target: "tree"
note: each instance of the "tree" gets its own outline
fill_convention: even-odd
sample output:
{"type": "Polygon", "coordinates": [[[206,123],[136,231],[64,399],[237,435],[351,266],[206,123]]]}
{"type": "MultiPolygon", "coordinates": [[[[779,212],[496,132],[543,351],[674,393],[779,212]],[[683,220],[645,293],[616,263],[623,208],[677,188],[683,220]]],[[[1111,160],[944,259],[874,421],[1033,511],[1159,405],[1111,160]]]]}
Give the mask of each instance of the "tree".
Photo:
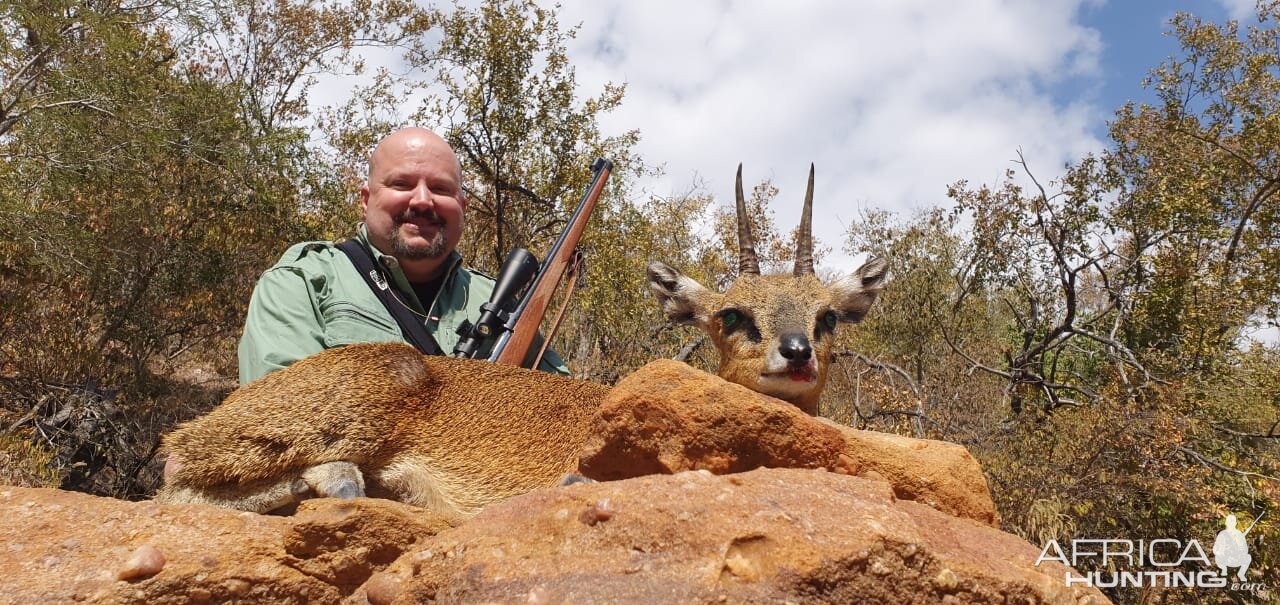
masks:
{"type": "Polygon", "coordinates": [[[441,16],[444,39],[432,59],[441,93],[432,96],[415,117],[423,122],[443,121],[446,136],[472,180],[464,186],[469,198],[469,233],[462,247],[473,265],[497,268],[513,246],[542,247],[555,240],[589,180],[589,167],[595,157],[610,157],[616,164],[615,179],[644,169],[629,152],[638,135],[635,131],[609,137],[600,134],[596,117],[619,106],[625,89],[608,84],[599,95],[578,101],[576,79],[563,45],[575,32],[561,30],[554,13],[529,1],[492,0],[473,10],[457,5],[451,13],[441,16]]]}
{"type": "MultiPolygon", "coordinates": [[[[966,443],[983,463],[1006,528],[1033,539],[1112,535],[1200,538],[1216,531],[1227,511],[1255,516],[1273,507],[1280,490],[1280,404],[1274,372],[1276,345],[1251,344],[1240,337],[1250,323],[1275,324],[1280,273],[1276,266],[1280,131],[1277,37],[1280,3],[1260,6],[1260,24],[1242,33],[1236,23],[1211,24],[1181,13],[1171,23],[1184,51],[1151,73],[1160,101],[1156,107],[1127,105],[1112,124],[1113,148],[1073,163],[1057,181],[1042,183],[1020,158],[1021,172],[993,185],[951,187],[952,213],[930,212],[899,226],[882,216],[868,216],[851,231],[851,242],[889,254],[896,279],[852,345],[867,352],[866,369],[900,363],[910,375],[934,435],[966,443]],[[993,383],[1003,391],[998,410],[985,394],[993,383]]],[[[860,393],[882,400],[861,407],[902,410],[908,406],[879,380],[863,380],[860,393]]],[[[1259,541],[1250,546],[1261,574],[1275,565],[1277,550],[1259,541]]],[[[1169,594],[1170,601],[1196,601],[1197,594],[1169,594]]]]}
{"type": "Polygon", "coordinates": [[[1119,111],[1111,131],[1117,147],[1105,155],[1107,169],[1121,176],[1113,216],[1130,235],[1126,246],[1138,259],[1139,286],[1151,292],[1148,303],[1139,307],[1125,335],[1135,347],[1150,346],[1170,354],[1170,371],[1200,371],[1220,362],[1250,320],[1275,326],[1280,316],[1280,159],[1274,151],[1280,144],[1280,53],[1275,36],[1280,5],[1264,2],[1259,11],[1260,24],[1242,35],[1236,22],[1217,25],[1182,12],[1172,20],[1173,33],[1181,41],[1184,53],[1153,71],[1148,83],[1159,93],[1159,107],[1128,105],[1119,111]]]}
{"type": "Polygon", "coordinates": [[[959,282],[970,279],[964,271],[965,261],[973,258],[973,243],[961,234],[961,214],[934,207],[901,222],[885,211],[871,211],[849,226],[845,249],[850,254],[863,253],[889,261],[892,279],[866,320],[844,334],[823,413],[857,426],[887,430],[911,428],[917,436],[929,435],[967,442],[977,434],[988,434],[1001,418],[991,403],[1004,396],[999,383],[987,376],[973,377],[969,364],[949,347],[948,342],[983,359],[998,356],[1009,317],[994,300],[991,290],[984,282],[971,283],[969,295],[960,296],[959,282]]]}
{"type": "MultiPolygon", "coordinates": [[[[307,151],[307,132],[301,128],[308,75],[343,63],[345,50],[368,41],[360,32],[394,27],[366,2],[330,11],[306,2],[183,5],[184,12],[160,3],[104,3],[71,0],[55,3],[6,2],[0,6],[6,28],[0,53],[0,69],[5,70],[0,167],[0,271],[7,312],[0,325],[0,402],[11,430],[29,427],[57,452],[63,486],[122,496],[144,494],[153,475],[143,470],[156,450],[159,430],[199,407],[175,403],[191,395],[169,375],[186,351],[223,349],[236,336],[254,277],[289,241],[303,237],[308,226],[298,218],[303,199],[331,181],[307,151]]],[[[195,397],[211,403],[218,393],[195,397]]]]}
{"type": "Polygon", "coordinates": [[[573,303],[573,310],[558,346],[574,360],[575,374],[609,384],[654,359],[680,357],[705,368],[714,367],[714,358],[708,360],[700,348],[701,338],[670,324],[655,302],[646,282],[647,263],[657,260],[677,263],[690,275],[714,284],[727,270],[714,243],[697,229],[697,223],[714,201],[711,197],[691,192],[680,195],[637,202],[616,200],[595,214],[584,242],[588,265],[573,303]]]}

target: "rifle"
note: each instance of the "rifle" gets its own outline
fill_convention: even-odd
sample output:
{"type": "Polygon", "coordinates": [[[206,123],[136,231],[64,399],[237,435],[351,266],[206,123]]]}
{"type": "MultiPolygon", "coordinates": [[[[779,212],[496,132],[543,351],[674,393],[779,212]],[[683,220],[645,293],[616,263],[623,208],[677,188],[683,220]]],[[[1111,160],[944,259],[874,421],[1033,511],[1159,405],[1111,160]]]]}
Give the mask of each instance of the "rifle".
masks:
{"type": "MultiPolygon", "coordinates": [[[[541,264],[527,249],[518,247],[509,254],[500,271],[490,300],[481,307],[481,315],[475,323],[465,322],[457,330],[461,337],[453,352],[454,357],[478,358],[483,343],[493,341],[493,346],[487,358],[493,362],[524,367],[537,366],[542,353],[527,366],[525,362],[552,296],[567,270],[582,234],[613,168],[612,162],[599,157],[592,165],[593,177],[583,198],[563,231],[541,264]],[[519,292],[528,289],[522,297],[519,292]]],[[[548,344],[555,334],[545,336],[548,344]]]]}
{"type": "Polygon", "coordinates": [[[1242,534],[1247,536],[1247,535],[1253,528],[1265,515],[1266,511],[1264,509],[1263,513],[1258,516],[1242,534]]]}

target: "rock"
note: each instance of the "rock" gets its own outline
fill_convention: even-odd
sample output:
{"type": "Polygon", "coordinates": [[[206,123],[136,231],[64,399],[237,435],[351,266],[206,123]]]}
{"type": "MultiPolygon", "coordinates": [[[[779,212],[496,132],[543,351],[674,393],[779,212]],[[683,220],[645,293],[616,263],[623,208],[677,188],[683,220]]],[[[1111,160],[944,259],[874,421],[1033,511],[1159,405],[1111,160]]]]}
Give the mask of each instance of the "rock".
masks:
{"type": "Polygon", "coordinates": [[[143,545],[137,549],[117,574],[117,579],[126,581],[153,576],[162,570],[167,561],[160,550],[150,545],[143,545]]]}
{"type": "MultiPolygon", "coordinates": [[[[393,603],[444,602],[654,602],[823,602],[1106,603],[1096,590],[1063,585],[1064,566],[1048,562],[1035,566],[1039,551],[1027,542],[978,522],[949,516],[920,503],[896,499],[883,482],[813,470],[760,469],[733,475],[692,472],[541,490],[493,505],[468,522],[422,541],[383,572],[396,578],[393,603]],[[581,523],[583,511],[599,510],[606,501],[609,516],[588,515],[595,523],[581,523]]],[[[381,579],[351,596],[356,603],[366,589],[371,601],[387,602],[381,579]]]]}
{"type": "Polygon", "coordinates": [[[383,572],[379,572],[372,575],[364,587],[365,596],[371,605],[387,605],[393,602],[401,593],[403,589],[401,577],[383,572]]]}
{"type": "Polygon", "coordinates": [[[189,603],[252,602],[288,603],[559,602],[1033,602],[1082,604],[1106,602],[1097,591],[1063,585],[1064,568],[1051,561],[1035,567],[1038,548],[992,527],[997,519],[981,469],[962,446],[855,430],[809,416],[791,406],[672,361],[652,363],[620,382],[596,414],[580,459],[580,474],[606,482],[550,487],[493,504],[471,519],[453,522],[408,505],[372,499],[305,501],[289,517],[257,515],[203,506],[126,502],[55,490],[0,487],[0,541],[0,577],[6,578],[0,602],[189,603]]]}
{"type": "Polygon", "coordinates": [[[320,499],[303,502],[293,517],[262,516],[203,506],[126,502],[48,489],[0,488],[0,536],[9,547],[0,551],[0,572],[6,580],[1,602],[186,603],[252,602],[301,603],[528,602],[809,602],[1104,603],[1097,592],[1063,586],[1064,567],[1052,561],[1035,567],[1038,549],[1016,537],[969,519],[952,517],[920,503],[898,499],[887,482],[808,469],[761,469],[719,476],[704,470],[539,490],[491,506],[456,527],[418,508],[389,501],[320,499]]]}
{"type": "Polygon", "coordinates": [[[891,434],[854,429],[823,419],[816,419],[841,431],[846,441],[845,460],[853,474],[887,481],[898,498],[920,502],[952,515],[972,519],[998,528],[999,518],[986,479],[976,459],[961,445],[942,441],[918,439],[891,434]]]}
{"type": "Polygon", "coordinates": [[[384,500],[312,500],[303,503],[293,517],[262,516],[211,507],[191,505],[165,506],[150,502],[128,502],[57,490],[0,487],[0,542],[11,546],[0,550],[0,577],[6,578],[0,602],[213,603],[239,599],[248,602],[297,603],[335,603],[399,557],[415,541],[449,526],[445,522],[428,516],[420,509],[384,500]]]}
{"type": "Polygon", "coordinates": [[[740,472],[760,467],[817,468],[887,480],[899,498],[920,502],[952,515],[973,519],[995,527],[999,521],[985,478],[976,460],[961,445],[858,430],[807,415],[794,406],[675,361],[658,359],[621,380],[603,402],[580,458],[580,473],[596,480],[614,480],[652,474],[704,469],[718,474],[740,472]]]}
{"type": "Polygon", "coordinates": [[[819,423],[793,406],[675,361],[661,360],[650,363],[620,381],[603,401],[580,457],[580,472],[595,480],[613,480],[653,474],[703,469],[719,474],[740,472],[764,466],[814,468],[836,468],[845,443],[839,430],[819,423]]]}

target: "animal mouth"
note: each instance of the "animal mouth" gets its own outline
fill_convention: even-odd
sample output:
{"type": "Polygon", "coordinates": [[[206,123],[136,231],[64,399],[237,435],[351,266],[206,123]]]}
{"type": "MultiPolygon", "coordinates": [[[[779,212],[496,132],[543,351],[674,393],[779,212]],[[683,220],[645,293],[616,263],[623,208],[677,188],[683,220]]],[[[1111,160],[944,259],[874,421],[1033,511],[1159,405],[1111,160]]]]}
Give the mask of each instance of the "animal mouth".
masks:
{"type": "Polygon", "coordinates": [[[789,379],[794,382],[814,382],[817,378],[816,367],[811,363],[798,366],[789,365],[781,371],[764,373],[761,374],[762,378],[789,379]]]}

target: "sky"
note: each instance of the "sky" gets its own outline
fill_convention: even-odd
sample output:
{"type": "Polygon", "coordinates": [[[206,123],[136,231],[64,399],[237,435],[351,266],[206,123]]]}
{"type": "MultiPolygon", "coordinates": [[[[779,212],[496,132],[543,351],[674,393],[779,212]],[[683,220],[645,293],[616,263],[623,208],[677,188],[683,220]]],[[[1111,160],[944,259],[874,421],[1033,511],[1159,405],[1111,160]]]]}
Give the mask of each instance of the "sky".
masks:
{"type": "MultiPolygon", "coordinates": [[[[1180,49],[1167,33],[1169,19],[1178,11],[1189,11],[1206,20],[1254,22],[1254,0],[958,0],[559,0],[560,26],[581,28],[567,46],[581,97],[596,95],[607,82],[627,85],[622,107],[599,118],[604,135],[640,130],[639,155],[665,172],[640,184],[639,194],[663,199],[697,190],[714,195],[720,204],[732,205],[735,169],[742,162],[746,189],[767,178],[781,191],[774,203],[776,225],[784,231],[798,223],[808,166],[815,163],[814,236],[833,251],[818,264],[821,276],[854,271],[866,255],[844,249],[846,228],[865,211],[882,208],[905,216],[917,210],[948,203],[946,187],[963,179],[974,185],[997,183],[1021,152],[1042,184],[1060,175],[1065,164],[1106,148],[1108,121],[1125,102],[1154,102],[1154,96],[1141,85],[1146,74],[1180,49]]],[[[1264,341],[1280,341],[1280,329],[1257,332],[1264,341]]]]}
{"type": "Polygon", "coordinates": [[[1057,177],[1066,163],[1105,148],[1108,119],[1127,101],[1153,100],[1140,83],[1148,71],[1177,51],[1176,42],[1164,34],[1174,12],[1185,9],[1214,22],[1236,17],[1252,22],[1253,2],[1238,0],[1172,2],[1051,0],[938,2],[929,0],[839,1],[701,0],[561,0],[560,23],[582,27],[567,48],[583,95],[595,94],[606,82],[627,84],[623,106],[600,120],[606,135],[640,129],[639,154],[649,163],[663,166],[666,174],[642,184],[644,193],[659,197],[679,195],[698,185],[725,204],[732,204],[735,168],[742,162],[746,189],[766,178],[780,189],[775,216],[782,230],[797,224],[809,162],[816,164],[814,235],[834,251],[820,267],[846,273],[856,268],[863,255],[843,251],[846,227],[866,209],[885,209],[901,213],[946,203],[946,187],[963,178],[974,184],[997,182],[1021,150],[1041,182],[1057,177]]]}

